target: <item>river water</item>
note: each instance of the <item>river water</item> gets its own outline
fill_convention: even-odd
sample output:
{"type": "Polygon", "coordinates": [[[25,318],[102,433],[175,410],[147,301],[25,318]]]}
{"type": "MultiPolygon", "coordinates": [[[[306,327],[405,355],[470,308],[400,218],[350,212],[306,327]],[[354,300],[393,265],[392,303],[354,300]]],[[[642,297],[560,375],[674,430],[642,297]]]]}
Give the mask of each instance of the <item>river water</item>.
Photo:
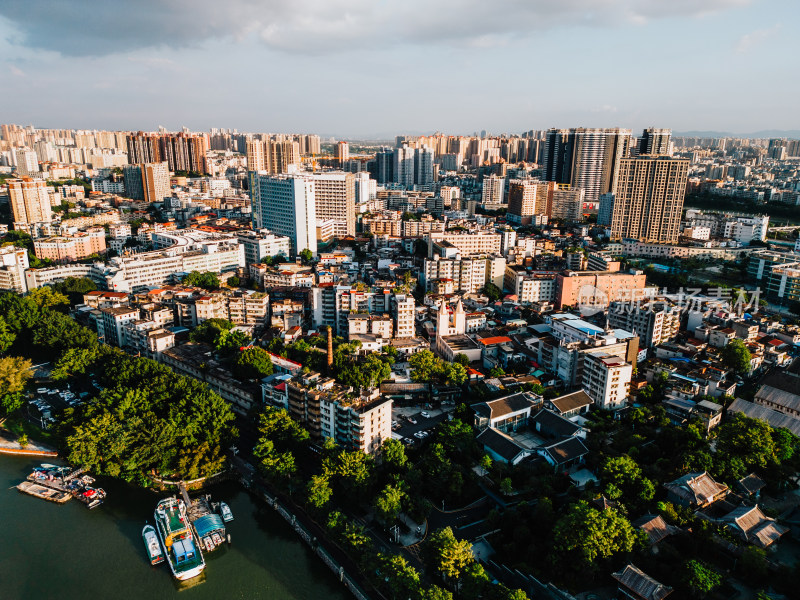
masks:
{"type": "Polygon", "coordinates": [[[230,546],[205,555],[207,564],[204,574],[187,584],[175,582],[165,563],[152,567],[147,559],[140,532],[146,521],[153,523],[152,514],[159,495],[114,481],[98,481],[109,494],[105,504],[91,511],[75,500],[59,505],[20,493],[13,487],[22,480],[42,461],[0,455],[0,599],[5,600],[85,600],[89,598],[118,600],[161,599],[199,600],[210,599],[343,600],[352,598],[335,576],[301,540],[280,516],[233,482],[221,484],[210,489],[212,500],[228,502],[236,519],[226,525],[233,542],[230,546]]]}

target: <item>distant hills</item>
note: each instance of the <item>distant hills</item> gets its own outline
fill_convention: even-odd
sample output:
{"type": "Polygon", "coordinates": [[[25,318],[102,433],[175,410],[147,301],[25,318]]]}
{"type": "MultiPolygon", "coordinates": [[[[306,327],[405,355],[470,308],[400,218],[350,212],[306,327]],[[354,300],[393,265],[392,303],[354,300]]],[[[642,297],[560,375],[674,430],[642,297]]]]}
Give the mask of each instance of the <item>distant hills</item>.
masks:
{"type": "Polygon", "coordinates": [[[800,130],[763,130],[751,133],[738,133],[715,131],[697,131],[673,132],[673,137],[701,137],[720,138],[724,137],[741,138],[787,138],[800,139],[800,130]]]}

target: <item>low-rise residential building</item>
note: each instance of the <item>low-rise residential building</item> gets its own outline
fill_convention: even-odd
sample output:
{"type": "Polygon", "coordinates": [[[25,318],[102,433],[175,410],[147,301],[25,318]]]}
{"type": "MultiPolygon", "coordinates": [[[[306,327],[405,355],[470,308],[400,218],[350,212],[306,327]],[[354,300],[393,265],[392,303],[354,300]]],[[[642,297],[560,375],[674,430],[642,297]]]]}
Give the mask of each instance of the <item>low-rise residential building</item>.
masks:
{"type": "Polygon", "coordinates": [[[473,404],[472,407],[475,412],[475,426],[481,430],[488,428],[498,429],[503,432],[512,432],[528,424],[532,411],[542,405],[542,398],[530,392],[522,392],[494,400],[473,404]]]}
{"type": "Polygon", "coordinates": [[[92,228],[73,234],[50,237],[34,240],[34,251],[37,257],[43,260],[47,259],[56,262],[67,262],[76,261],[94,255],[106,253],[105,231],[101,228],[92,228]]]}

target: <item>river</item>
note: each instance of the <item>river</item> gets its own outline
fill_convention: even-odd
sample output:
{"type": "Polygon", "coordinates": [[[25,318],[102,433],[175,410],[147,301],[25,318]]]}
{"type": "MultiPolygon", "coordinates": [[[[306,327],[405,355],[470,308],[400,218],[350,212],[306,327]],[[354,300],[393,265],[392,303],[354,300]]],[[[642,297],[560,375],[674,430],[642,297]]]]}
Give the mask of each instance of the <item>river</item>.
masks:
{"type": "Polygon", "coordinates": [[[22,481],[40,460],[0,455],[0,525],[2,532],[0,547],[0,597],[4,600],[40,600],[54,598],[65,600],[96,598],[119,600],[160,599],[202,600],[207,599],[343,600],[353,598],[334,575],[300,539],[282,518],[235,483],[224,483],[209,489],[213,500],[228,502],[236,519],[227,525],[232,538],[231,546],[206,554],[207,565],[203,575],[185,584],[174,581],[165,563],[152,568],[146,556],[140,532],[146,521],[153,523],[152,514],[159,495],[115,481],[98,481],[109,494],[105,504],[91,511],[75,500],[59,505],[20,493],[13,486],[22,481]]]}

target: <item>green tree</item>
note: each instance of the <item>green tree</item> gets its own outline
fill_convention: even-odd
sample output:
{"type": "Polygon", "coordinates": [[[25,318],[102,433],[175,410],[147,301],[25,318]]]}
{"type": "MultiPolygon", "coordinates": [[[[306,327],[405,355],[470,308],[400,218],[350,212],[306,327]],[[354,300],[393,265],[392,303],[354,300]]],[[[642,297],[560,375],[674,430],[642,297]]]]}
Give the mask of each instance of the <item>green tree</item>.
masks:
{"type": "Polygon", "coordinates": [[[451,528],[447,527],[436,531],[431,536],[425,548],[425,561],[429,568],[440,575],[444,581],[452,584],[454,589],[458,589],[458,583],[468,566],[475,562],[469,541],[456,539],[451,528]]]}
{"type": "Polygon", "coordinates": [[[313,259],[313,254],[310,249],[307,248],[302,250],[299,254],[300,257],[304,264],[309,264],[313,259]]]}
{"type": "Polygon", "coordinates": [[[558,520],[554,528],[554,558],[565,564],[571,564],[590,569],[598,569],[597,560],[608,558],[619,553],[630,552],[641,539],[628,520],[613,509],[597,510],[583,500],[570,506],[565,515],[558,520]]]}
{"type": "Polygon", "coordinates": [[[381,449],[384,463],[392,469],[398,471],[404,468],[408,460],[405,452],[405,448],[400,441],[393,439],[388,439],[382,444],[381,449]]]}
{"type": "Polygon", "coordinates": [[[385,591],[391,600],[404,600],[417,596],[420,585],[420,575],[401,555],[377,553],[378,572],[383,578],[383,584],[379,586],[385,591]]]}
{"type": "Polygon", "coordinates": [[[229,356],[233,354],[243,347],[250,343],[251,339],[249,335],[242,331],[237,329],[221,331],[214,344],[216,351],[223,356],[229,356]]]}
{"type": "Polygon", "coordinates": [[[378,515],[382,522],[387,526],[393,522],[402,510],[402,503],[406,495],[400,488],[390,485],[386,485],[378,495],[375,501],[375,508],[378,515]]]}
{"type": "Polygon", "coordinates": [[[491,469],[493,463],[492,459],[488,454],[484,454],[480,460],[480,465],[482,469],[484,474],[488,473],[491,469]]]}
{"type": "Polygon", "coordinates": [[[244,350],[237,354],[233,364],[233,372],[234,376],[241,380],[258,379],[262,379],[270,375],[274,372],[274,367],[269,354],[261,348],[255,347],[251,347],[244,350]]]}
{"type": "Polygon", "coordinates": [[[97,289],[96,284],[90,279],[82,277],[69,277],[64,280],[53,284],[53,290],[68,297],[70,305],[75,305],[83,302],[83,296],[88,293],[97,289]]]}
{"type": "Polygon", "coordinates": [[[443,588],[434,585],[420,592],[420,600],[453,600],[453,594],[449,591],[443,588]]]}
{"type": "Polygon", "coordinates": [[[308,501],[310,505],[317,509],[321,509],[329,502],[332,495],[332,490],[329,484],[328,478],[322,475],[313,475],[307,487],[308,491],[308,501]]]}
{"type": "Polygon", "coordinates": [[[705,597],[721,584],[722,580],[721,574],[699,561],[695,560],[689,560],[684,566],[684,580],[694,596],[700,598],[705,597]]]}
{"type": "Polygon", "coordinates": [[[455,362],[465,367],[469,367],[470,361],[467,355],[462,353],[460,353],[455,356],[455,362]]]}
{"type": "Polygon", "coordinates": [[[50,286],[44,286],[30,290],[26,297],[26,299],[32,302],[38,307],[40,311],[52,309],[70,304],[68,298],[63,294],[56,291],[50,286]]]}
{"type": "Polygon", "coordinates": [[[411,368],[411,377],[416,381],[430,381],[438,371],[437,357],[429,350],[423,350],[412,355],[409,359],[409,364],[411,368]]]}
{"type": "Polygon", "coordinates": [[[290,479],[297,471],[294,455],[288,451],[281,452],[276,449],[273,441],[264,439],[260,441],[254,448],[253,453],[256,458],[259,459],[259,465],[264,475],[269,479],[276,481],[290,479]]]}
{"type": "Polygon", "coordinates": [[[259,442],[262,440],[269,440],[275,442],[282,448],[291,448],[293,449],[301,447],[309,438],[308,432],[297,423],[289,414],[285,409],[267,406],[259,418],[259,442]]]}
{"type": "Polygon", "coordinates": [[[655,488],[650,480],[642,477],[641,470],[635,461],[628,455],[607,458],[601,467],[601,477],[606,486],[605,495],[612,499],[636,499],[643,503],[649,502],[655,494],[655,488]]]}
{"type": "Polygon", "coordinates": [[[226,280],[226,284],[230,287],[239,287],[241,283],[241,282],[240,278],[234,275],[235,276],[231,276],[226,280]]]}
{"type": "Polygon", "coordinates": [[[507,496],[513,494],[514,490],[511,478],[506,477],[501,480],[500,485],[500,490],[502,494],[507,496]]]}
{"type": "Polygon", "coordinates": [[[751,368],[752,355],[742,340],[733,339],[721,350],[720,357],[725,366],[741,374],[745,374],[749,372],[751,368]]]}
{"type": "Polygon", "coordinates": [[[0,354],[5,353],[12,345],[16,339],[16,334],[2,316],[0,316],[0,354]]]}
{"type": "Polygon", "coordinates": [[[495,302],[502,297],[502,291],[499,287],[489,281],[484,287],[483,292],[488,297],[490,302],[495,302]]]}
{"type": "Polygon", "coordinates": [[[184,277],[183,282],[184,285],[198,287],[209,290],[219,289],[220,283],[218,274],[213,272],[207,272],[193,271],[184,277]]]}
{"type": "Polygon", "coordinates": [[[214,345],[222,332],[233,328],[234,324],[228,320],[213,318],[202,321],[190,334],[190,340],[196,342],[204,342],[214,345]]]}
{"type": "Polygon", "coordinates": [[[749,418],[737,412],[730,420],[716,429],[716,454],[729,460],[733,458],[739,458],[746,469],[758,468],[763,469],[772,464],[778,463],[775,443],[772,436],[773,429],[763,420],[749,418]]]}
{"type": "Polygon", "coordinates": [[[496,366],[491,368],[488,374],[490,378],[496,378],[505,376],[505,372],[503,368],[499,366],[496,366]]]}
{"type": "Polygon", "coordinates": [[[21,357],[2,357],[0,361],[0,417],[6,417],[21,407],[24,403],[24,388],[32,376],[32,361],[21,357]]]}

